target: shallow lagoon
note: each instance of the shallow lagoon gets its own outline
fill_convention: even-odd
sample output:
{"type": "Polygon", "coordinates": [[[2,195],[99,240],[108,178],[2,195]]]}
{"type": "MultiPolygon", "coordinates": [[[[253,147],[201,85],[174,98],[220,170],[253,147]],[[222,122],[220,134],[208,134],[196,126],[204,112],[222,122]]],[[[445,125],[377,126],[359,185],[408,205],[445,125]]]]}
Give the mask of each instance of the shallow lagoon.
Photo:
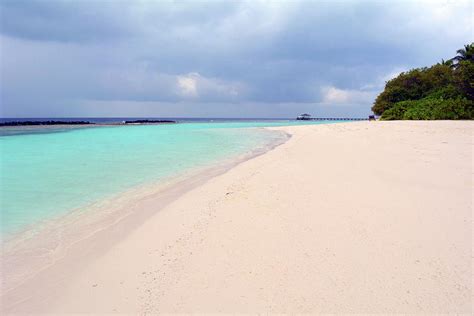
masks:
{"type": "MultiPolygon", "coordinates": [[[[257,127],[303,124],[295,121],[259,121],[239,122],[202,123],[188,123],[164,125],[112,126],[82,127],[50,127],[22,128],[3,130],[0,140],[1,162],[0,190],[1,216],[1,233],[14,232],[35,223],[59,216],[139,185],[171,178],[192,169],[209,166],[234,156],[242,155],[258,149],[262,150],[280,139],[282,135],[257,127]]],[[[310,124],[320,124],[325,122],[310,122],[310,124]]]]}

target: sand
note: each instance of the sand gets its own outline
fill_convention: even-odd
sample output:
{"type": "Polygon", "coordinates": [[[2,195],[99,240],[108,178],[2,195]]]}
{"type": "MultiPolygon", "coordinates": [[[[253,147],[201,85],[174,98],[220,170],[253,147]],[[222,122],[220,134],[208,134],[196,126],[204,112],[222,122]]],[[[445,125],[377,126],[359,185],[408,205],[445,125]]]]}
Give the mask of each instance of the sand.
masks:
{"type": "Polygon", "coordinates": [[[450,313],[472,313],[472,272],[473,122],[441,122],[360,122],[309,126],[277,127],[292,135],[290,140],[269,152],[240,164],[225,173],[212,178],[165,204],[151,198],[141,205],[154,212],[133,229],[121,231],[120,224],[98,233],[94,240],[71,252],[68,259],[14,290],[2,294],[2,312],[53,313],[127,313],[132,314],[194,312],[207,313],[450,313]]]}

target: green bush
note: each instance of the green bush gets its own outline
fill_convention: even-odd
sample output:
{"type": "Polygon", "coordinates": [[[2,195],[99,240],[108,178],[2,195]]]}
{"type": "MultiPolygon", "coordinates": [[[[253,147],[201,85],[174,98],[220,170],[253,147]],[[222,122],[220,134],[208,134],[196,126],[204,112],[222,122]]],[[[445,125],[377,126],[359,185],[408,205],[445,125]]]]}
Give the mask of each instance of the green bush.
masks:
{"type": "Polygon", "coordinates": [[[375,114],[380,115],[382,120],[419,120],[444,119],[448,120],[465,119],[474,119],[474,44],[470,44],[457,51],[457,56],[447,61],[443,61],[428,68],[419,68],[408,71],[387,82],[384,91],[377,96],[372,109],[375,114]]]}
{"type": "Polygon", "coordinates": [[[456,86],[452,84],[448,84],[448,85],[442,88],[435,90],[428,95],[427,94],[427,98],[434,99],[456,99],[461,95],[460,90],[456,86]]]}
{"type": "Polygon", "coordinates": [[[443,119],[444,120],[473,119],[474,119],[474,113],[473,109],[474,107],[474,103],[464,98],[458,98],[454,99],[442,100],[434,105],[432,111],[432,119],[439,120],[443,119]]]}
{"type": "Polygon", "coordinates": [[[457,66],[454,72],[454,81],[455,83],[463,93],[467,97],[472,100],[474,99],[474,62],[470,61],[461,61],[457,66]]]}
{"type": "Polygon", "coordinates": [[[447,120],[470,119],[474,119],[474,102],[470,101],[465,98],[449,99],[435,98],[431,95],[421,100],[416,100],[402,101],[397,103],[391,108],[384,112],[381,117],[382,120],[447,120]]]}
{"type": "MultiPolygon", "coordinates": [[[[429,68],[423,68],[415,69],[402,73],[395,78],[387,82],[384,91],[378,95],[371,110],[376,114],[379,115],[392,107],[397,103],[401,101],[412,100],[418,100],[426,97],[435,91],[439,91],[445,88],[453,82],[453,72],[450,66],[441,64],[437,64],[429,68]]],[[[459,95],[459,91],[445,91],[451,94],[459,95]]]]}
{"type": "Polygon", "coordinates": [[[389,109],[383,112],[382,117],[381,115],[381,120],[402,120],[406,111],[410,106],[413,101],[402,101],[397,103],[389,109]]]}
{"type": "Polygon", "coordinates": [[[410,108],[404,113],[403,118],[405,120],[428,120],[432,119],[431,114],[432,108],[431,108],[429,103],[423,102],[416,102],[414,106],[410,108]]]}

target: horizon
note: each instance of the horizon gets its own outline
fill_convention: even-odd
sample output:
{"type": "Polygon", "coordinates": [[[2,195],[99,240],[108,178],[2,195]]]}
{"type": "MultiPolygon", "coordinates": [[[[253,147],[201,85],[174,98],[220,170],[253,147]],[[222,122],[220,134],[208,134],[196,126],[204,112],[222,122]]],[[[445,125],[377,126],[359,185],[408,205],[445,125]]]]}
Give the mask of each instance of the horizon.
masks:
{"type": "Polygon", "coordinates": [[[375,98],[384,88],[385,82],[410,69],[428,66],[455,56],[456,50],[473,40],[472,1],[401,1],[395,2],[363,1],[330,2],[326,1],[260,2],[249,1],[235,2],[210,1],[202,2],[124,2],[102,1],[76,2],[52,1],[5,1],[0,2],[2,17],[0,24],[1,57],[0,68],[1,90],[0,118],[103,117],[269,118],[286,119],[306,112],[318,117],[366,117],[372,113],[371,107],[375,98]]]}
{"type": "MultiPolygon", "coordinates": [[[[215,117],[211,116],[205,117],[196,117],[174,116],[101,116],[103,117],[95,116],[71,116],[67,117],[63,116],[39,117],[0,117],[0,120],[9,120],[36,119],[34,120],[43,119],[119,119],[123,118],[152,119],[224,119],[247,120],[294,120],[299,114],[292,117],[215,117]]],[[[319,118],[321,117],[314,116],[310,114],[311,117],[319,118]]],[[[329,119],[330,117],[325,116],[329,119]]],[[[355,118],[354,116],[350,118],[355,118]]],[[[349,116],[346,117],[349,118],[349,116]]]]}

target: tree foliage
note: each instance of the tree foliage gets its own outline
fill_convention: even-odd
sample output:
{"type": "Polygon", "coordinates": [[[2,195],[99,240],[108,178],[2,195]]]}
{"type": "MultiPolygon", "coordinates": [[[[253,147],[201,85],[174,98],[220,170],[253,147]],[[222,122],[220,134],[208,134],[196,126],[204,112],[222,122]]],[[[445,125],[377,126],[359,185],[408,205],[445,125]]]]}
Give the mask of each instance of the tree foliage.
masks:
{"type": "Polygon", "coordinates": [[[430,67],[412,69],[387,82],[384,91],[377,96],[372,109],[375,114],[380,115],[382,119],[390,120],[407,119],[474,119],[474,114],[473,110],[474,104],[474,44],[470,44],[457,51],[457,55],[453,58],[434,65],[430,67]]]}
{"type": "Polygon", "coordinates": [[[385,111],[382,115],[382,119],[387,120],[438,120],[443,119],[447,120],[470,119],[474,117],[474,103],[464,98],[451,99],[435,98],[428,97],[420,100],[410,100],[398,102],[391,108],[385,111]]]}

